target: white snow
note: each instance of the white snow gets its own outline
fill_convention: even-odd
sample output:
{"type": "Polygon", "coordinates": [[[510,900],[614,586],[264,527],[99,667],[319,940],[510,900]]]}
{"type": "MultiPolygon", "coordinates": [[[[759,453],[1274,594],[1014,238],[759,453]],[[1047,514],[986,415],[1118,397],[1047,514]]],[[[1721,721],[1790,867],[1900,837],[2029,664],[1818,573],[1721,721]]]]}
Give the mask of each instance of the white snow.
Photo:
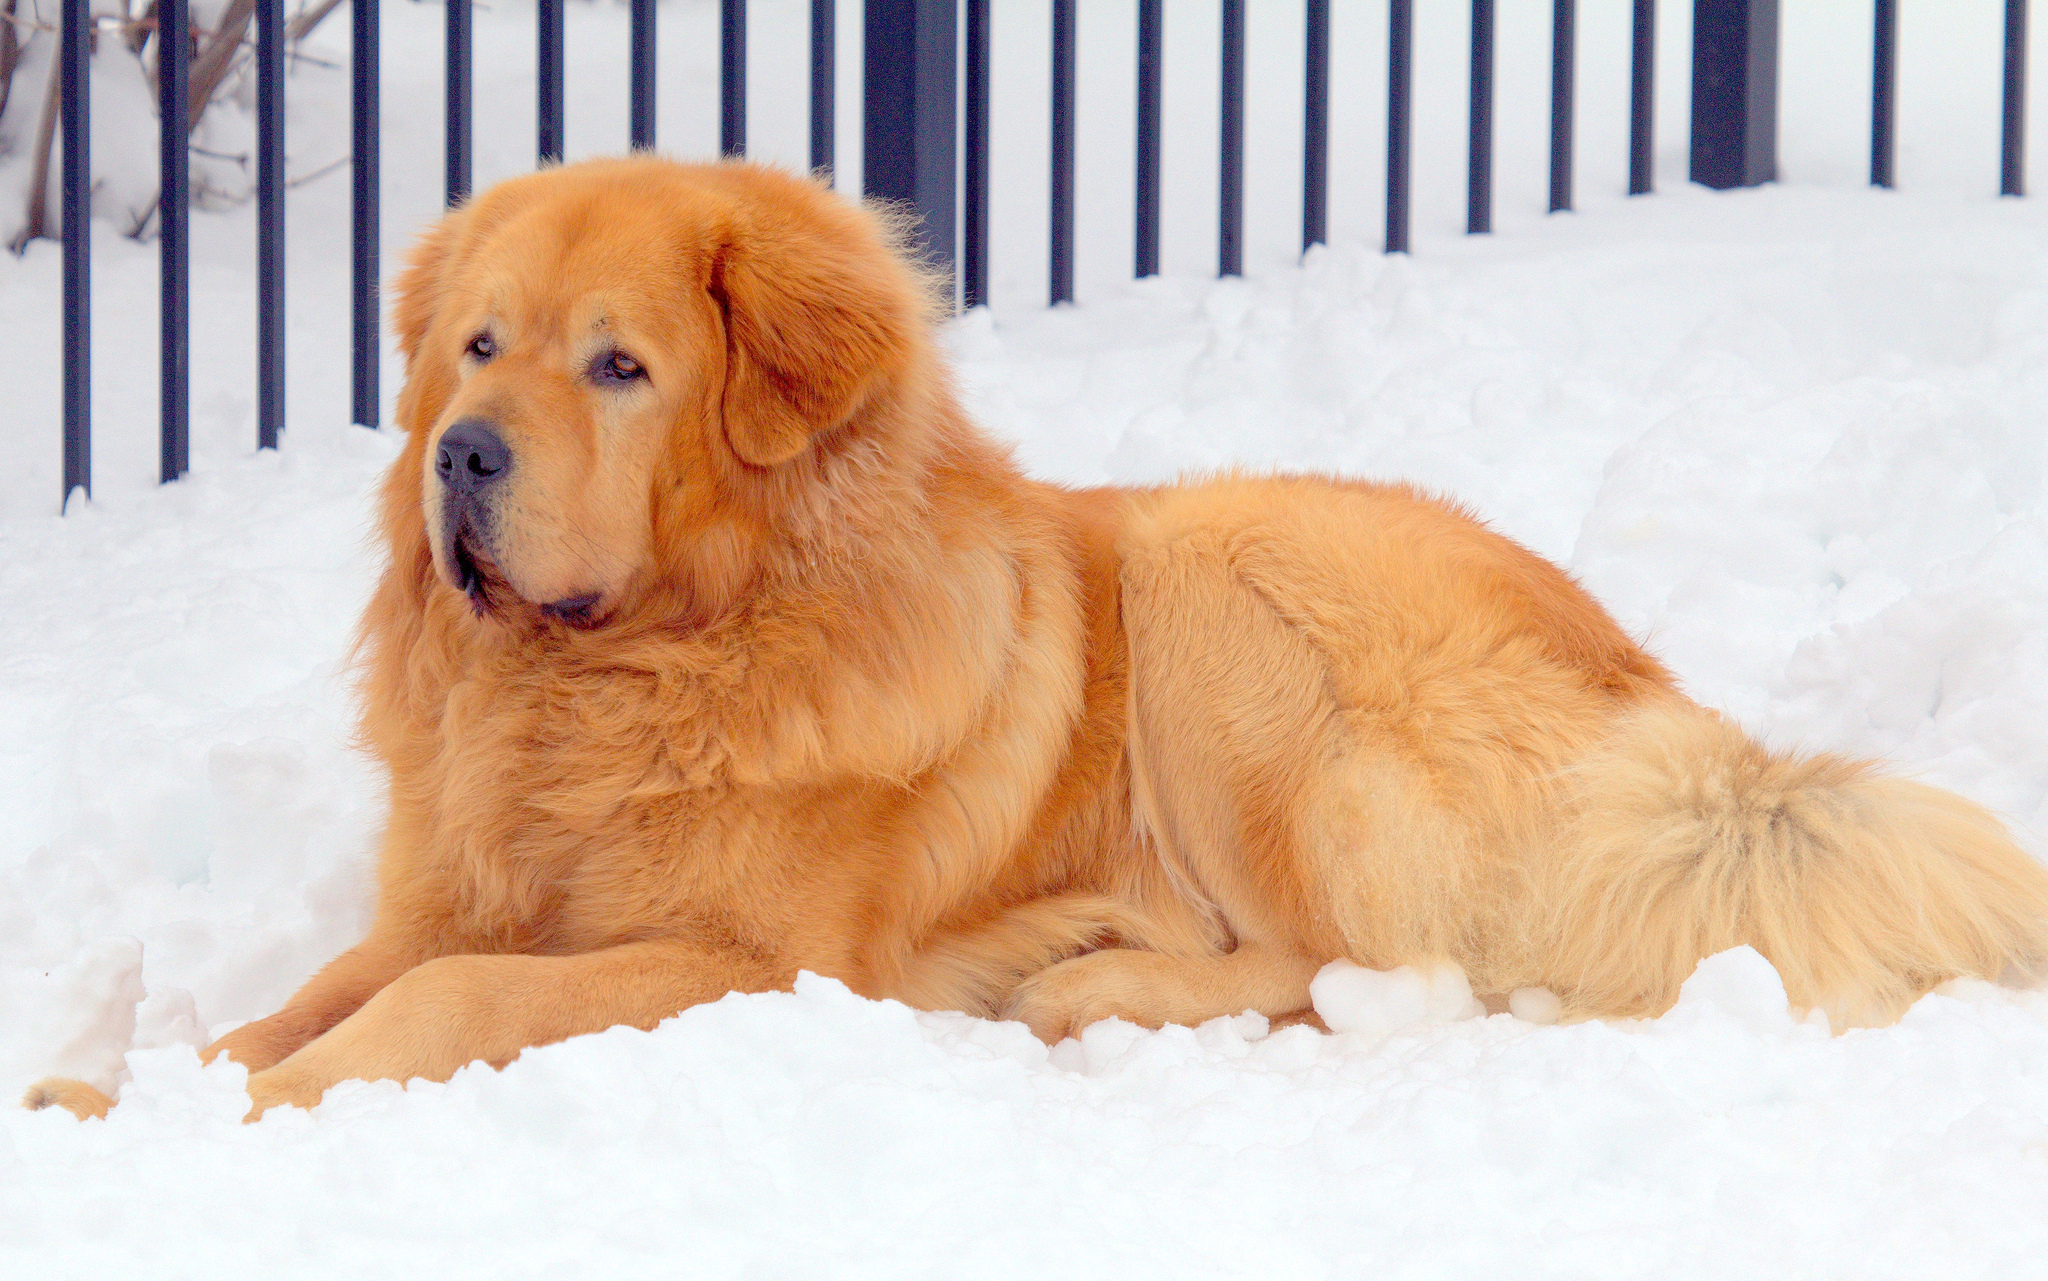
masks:
{"type": "MultiPolygon", "coordinates": [[[[1517,992],[1509,1014],[1477,1015],[1459,975],[1330,967],[1315,994],[1334,1036],[1247,1016],[1153,1034],[1111,1022],[1048,1051],[1021,1028],[859,1000],[828,979],[688,1010],[650,1034],[614,1029],[435,1085],[344,1084],[320,1108],[242,1125],[241,1069],[197,1066],[195,1045],[276,1005],[363,929],[381,783],[349,746],[348,634],[376,570],[368,495],[399,442],[346,425],[346,171],[292,193],[292,407],[283,451],[253,454],[249,210],[196,219],[194,473],[170,488],[155,479],[154,250],[117,235],[134,172],[110,174],[96,230],[97,500],[58,518],[55,246],[0,264],[8,429],[0,443],[0,1094],[57,1071],[121,1088],[106,1122],[0,1108],[0,1268],[9,1276],[1395,1277],[2035,1277],[2048,1256],[2048,994],[1955,982],[1890,1028],[1836,1036],[1788,1011],[1775,973],[1746,948],[1706,961],[1667,1017],[1634,1024],[1557,1025],[1548,993],[1517,992]]],[[[1367,69],[1338,92],[1336,242],[1295,267],[1291,84],[1299,6],[1253,5],[1254,90],[1250,278],[1213,283],[1201,81],[1212,7],[1174,5],[1175,84],[1191,85],[1169,151],[1168,277],[1127,284],[1125,5],[1084,6],[1109,52],[1083,55],[1082,306],[1042,310],[1043,5],[1018,2],[998,77],[996,303],[948,332],[975,410],[1038,473],[1079,482],[1145,481],[1230,462],[1411,478],[1457,493],[1503,530],[1568,565],[1707,700],[1774,741],[1878,755],[2006,813],[2030,852],[2048,855],[2048,202],[1996,200],[1996,0],[1905,3],[1902,191],[1860,187],[1868,6],[1786,6],[1785,183],[1725,196],[1683,186],[1685,5],[1664,4],[1659,195],[1624,201],[1614,107],[1627,5],[1583,5],[1581,212],[1542,217],[1542,6],[1503,6],[1500,234],[1461,237],[1462,5],[1422,6],[1416,254],[1377,253],[1377,6],[1345,11],[1335,65],[1367,69]]],[[[439,7],[386,3],[386,266],[439,200],[439,7]]],[[[479,8],[479,181],[518,170],[530,153],[528,5],[479,8]]],[[[623,142],[623,9],[572,11],[572,153],[623,142]]],[[[664,5],[664,139],[700,153],[711,139],[715,4],[664,5]]],[[[801,156],[800,4],[755,0],[755,136],[771,155],[801,156]]],[[[305,65],[294,82],[293,171],[309,172],[346,149],[341,74],[305,65]]],[[[0,218],[16,208],[27,131],[18,105],[0,123],[0,218]]],[[[322,57],[345,62],[346,9],[321,30],[322,57]]],[[[842,67],[859,67],[853,4],[842,19],[842,67]]]]}

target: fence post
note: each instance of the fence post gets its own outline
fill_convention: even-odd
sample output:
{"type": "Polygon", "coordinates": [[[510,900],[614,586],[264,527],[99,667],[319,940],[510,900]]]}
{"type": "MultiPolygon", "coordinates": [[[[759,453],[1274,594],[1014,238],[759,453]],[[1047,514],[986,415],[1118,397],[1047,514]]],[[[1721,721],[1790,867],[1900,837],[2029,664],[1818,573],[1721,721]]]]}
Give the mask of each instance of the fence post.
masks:
{"type": "Polygon", "coordinates": [[[65,305],[63,366],[64,382],[64,507],[75,490],[83,490],[87,499],[91,496],[90,385],[90,201],[88,47],[92,20],[86,0],[63,0],[58,45],[61,84],[63,285],[65,305]]]}
{"type": "Polygon", "coordinates": [[[1779,0],[1695,0],[1690,178],[1715,190],[1758,185],[1776,178],[1777,93],[1779,0]]]}
{"type": "MultiPolygon", "coordinates": [[[[657,14],[654,0],[631,0],[629,26],[629,144],[632,150],[652,150],[656,144],[656,68],[657,14]]],[[[447,0],[452,5],[464,0],[447,0]]]]}
{"type": "Polygon", "coordinates": [[[1553,0],[1552,81],[1549,212],[1570,211],[1573,207],[1573,165],[1575,110],[1576,14],[1575,0],[1553,0]]]}
{"type": "Polygon", "coordinates": [[[563,0],[539,0],[537,7],[537,160],[541,166],[561,161],[564,152],[565,50],[565,17],[563,0]]]}
{"type": "Polygon", "coordinates": [[[1135,277],[1143,278],[1159,274],[1163,19],[1163,0],[1138,0],[1137,82],[1134,258],[1135,277]]]}
{"type": "Polygon", "coordinates": [[[1053,0],[1051,45],[1050,214],[1049,274],[1048,295],[1050,305],[1073,301],[1075,153],[1076,0],[1053,0]]]}
{"type": "Polygon", "coordinates": [[[1239,276],[1242,272],[1243,188],[1243,153],[1245,25],[1244,0],[1222,0],[1221,11],[1219,226],[1218,277],[1239,276]]]}
{"type": "Polygon", "coordinates": [[[258,159],[257,171],[258,219],[257,357],[258,447],[276,450],[285,419],[285,359],[284,52],[285,23],[282,0],[256,0],[257,49],[258,159]]]}
{"type": "Polygon", "coordinates": [[[1303,253],[1327,240],[1328,102],[1330,5],[1327,0],[1308,0],[1305,17],[1304,110],[1303,253]]]}
{"type": "Polygon", "coordinates": [[[1654,155],[1655,0],[1634,0],[1632,27],[1630,163],[1629,195],[1647,194],[1653,190],[1654,155]]]}
{"type": "Polygon", "coordinates": [[[2027,0],[2005,0],[2001,195],[2020,196],[2024,194],[2024,158],[2027,0]]]}
{"type": "Polygon", "coordinates": [[[1389,63],[1386,161],[1387,165],[1385,253],[1409,252],[1409,208],[1413,0],[1389,0],[1389,63]]]}
{"type": "Polygon", "coordinates": [[[987,304],[988,250],[991,33],[991,0],[966,0],[966,31],[965,145],[961,275],[961,305],[964,309],[987,304]]]}
{"type": "Polygon", "coordinates": [[[167,483],[181,477],[189,468],[189,127],[188,123],[189,11],[187,0],[162,0],[158,7],[158,77],[160,129],[159,249],[160,259],[160,479],[167,483]]]}
{"type": "MultiPolygon", "coordinates": [[[[810,67],[810,123],[809,130],[810,164],[813,171],[829,171],[835,167],[836,57],[836,0],[811,0],[810,67]]],[[[635,0],[635,4],[645,4],[652,12],[653,0],[635,0]]],[[[652,75],[650,54],[650,81],[652,75]]]]}
{"type": "Polygon", "coordinates": [[[352,31],[352,221],[353,243],[352,272],[353,422],[372,429],[378,426],[380,413],[378,280],[380,267],[379,136],[380,113],[377,0],[354,0],[352,31]]]}
{"type": "Polygon", "coordinates": [[[867,0],[864,18],[864,190],[869,197],[900,202],[920,218],[914,245],[929,263],[951,273],[957,260],[955,202],[957,187],[956,97],[958,89],[956,0],[867,0]]]}
{"type": "Polygon", "coordinates": [[[445,87],[444,202],[451,209],[469,198],[473,180],[472,147],[473,66],[471,0],[445,0],[445,87]]]}
{"type": "Polygon", "coordinates": [[[1468,128],[1468,234],[1491,233],[1494,40],[1494,0],[1472,0],[1470,52],[1468,128]]]}
{"type": "Polygon", "coordinates": [[[1895,138],[1896,34],[1897,25],[1896,0],[1875,0],[1873,31],[1873,89],[1872,110],[1871,185],[1890,189],[1894,184],[1895,138]]]}
{"type": "Polygon", "coordinates": [[[721,154],[730,157],[743,156],[746,148],[746,0],[721,0],[721,67],[720,82],[721,104],[721,154]]]}

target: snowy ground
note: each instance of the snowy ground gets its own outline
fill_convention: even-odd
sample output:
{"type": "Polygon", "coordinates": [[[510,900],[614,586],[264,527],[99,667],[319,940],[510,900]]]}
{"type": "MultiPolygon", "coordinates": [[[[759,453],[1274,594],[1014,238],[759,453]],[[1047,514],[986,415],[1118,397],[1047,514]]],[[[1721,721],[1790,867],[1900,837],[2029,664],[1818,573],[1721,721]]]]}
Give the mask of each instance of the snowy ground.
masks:
{"type": "MultiPolygon", "coordinates": [[[[342,190],[295,192],[293,411],[283,452],[249,453],[246,209],[198,219],[195,473],[176,487],[153,488],[153,252],[101,226],[99,500],[55,517],[55,253],[0,263],[9,423],[0,456],[0,886],[0,1096],[54,1070],[123,1086],[107,1122],[0,1108],[0,1272],[32,1277],[355,1275],[822,1277],[2035,1277],[2048,1250],[2048,996],[1969,984],[1921,1002],[1898,1027],[1834,1037],[1789,1017],[1769,966],[1743,952],[1710,961],[1663,1020],[1565,1028],[1470,1016],[1414,976],[1326,985],[1319,997],[1339,1035],[1266,1031],[1256,1016],[1150,1035],[1109,1023],[1049,1052],[1019,1028],[859,1001],[828,980],[688,1011],[651,1034],[614,1030],[435,1086],[343,1085],[313,1114],[285,1110],[244,1128],[239,1068],[198,1069],[192,1046],[278,1003],[362,929],[380,783],[349,750],[344,647],[377,565],[366,539],[369,490],[399,442],[343,422],[342,190]]],[[[1731,196],[1680,187],[1671,147],[1659,196],[1611,197],[1616,154],[1588,155],[1580,215],[1539,219],[1541,170],[1506,168],[1500,236],[1459,238],[1455,192],[1425,183],[1414,258],[1386,260],[1367,239],[1371,194],[1353,191],[1344,243],[1285,265],[1286,212],[1260,214],[1269,251],[1248,281],[1209,283],[1192,230],[1168,279],[1118,284],[1111,242],[1075,309],[1039,310],[1030,251],[1009,249],[1008,296],[949,332],[976,410],[1042,475],[1144,481],[1230,461],[1412,478],[1459,493],[1507,532],[1568,565],[1710,701],[1772,740],[1880,755],[2008,814],[2036,856],[2048,847],[2048,200],[1991,200],[1978,83],[1947,95],[1954,147],[1923,131],[1900,193],[1860,190],[1840,118],[1800,109],[1802,85],[1855,83],[1865,71],[1793,58],[1826,35],[1814,13],[1788,16],[1787,183],[1731,196]]],[[[438,8],[387,5],[391,250],[432,210],[439,144],[401,114],[438,88],[438,8]]],[[[1989,4],[1974,3],[1916,67],[1973,58],[1989,4]]],[[[1423,128],[1441,175],[1462,115],[1423,128]]],[[[494,154],[509,173],[530,135],[516,120],[494,154]]],[[[615,13],[576,10],[575,32],[624,30],[615,13]]],[[[681,41],[712,7],[663,9],[681,41]]],[[[1607,50],[1615,23],[1587,4],[1588,38],[1607,50]]],[[[1423,53],[1455,68],[1457,38],[1439,30],[1423,53]]],[[[502,39],[527,11],[478,12],[502,39]]],[[[323,163],[310,123],[294,155],[323,163]]],[[[1023,226],[1030,187],[1003,196],[1023,226]]],[[[0,208],[20,173],[0,161],[0,208]]]]}

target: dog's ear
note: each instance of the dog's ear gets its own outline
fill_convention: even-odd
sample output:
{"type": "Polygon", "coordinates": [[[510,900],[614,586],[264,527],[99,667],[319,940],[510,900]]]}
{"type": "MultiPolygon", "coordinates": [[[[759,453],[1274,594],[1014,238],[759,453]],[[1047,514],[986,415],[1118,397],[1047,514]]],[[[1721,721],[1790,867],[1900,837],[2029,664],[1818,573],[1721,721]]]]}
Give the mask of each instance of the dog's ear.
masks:
{"type": "Polygon", "coordinates": [[[467,211],[459,210],[446,215],[421,236],[410,253],[408,263],[395,282],[393,322],[398,345],[406,363],[406,377],[396,405],[397,423],[416,435],[433,421],[455,385],[455,369],[446,361],[422,360],[423,343],[447,295],[447,276],[467,211]]]}
{"type": "Polygon", "coordinates": [[[709,288],[724,312],[727,366],[721,409],[727,441],[737,457],[756,467],[774,467],[796,456],[818,435],[845,423],[911,363],[926,319],[925,284],[895,250],[873,216],[821,192],[809,208],[750,218],[735,227],[711,263],[709,288]]]}
{"type": "Polygon", "coordinates": [[[445,297],[447,272],[469,214],[468,208],[459,208],[444,215],[417,240],[394,284],[393,322],[399,348],[409,367],[415,363],[420,346],[445,297]]]}

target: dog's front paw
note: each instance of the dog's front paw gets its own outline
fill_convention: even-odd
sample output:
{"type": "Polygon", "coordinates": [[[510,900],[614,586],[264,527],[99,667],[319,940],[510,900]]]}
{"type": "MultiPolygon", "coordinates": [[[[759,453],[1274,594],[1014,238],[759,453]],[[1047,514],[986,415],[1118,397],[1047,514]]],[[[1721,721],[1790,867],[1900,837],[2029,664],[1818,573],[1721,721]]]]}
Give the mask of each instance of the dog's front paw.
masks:
{"type": "Polygon", "coordinates": [[[105,1117],[114,1104],[113,1100],[93,1086],[73,1080],[52,1077],[44,1079],[30,1088],[22,1099],[22,1106],[29,1110],[40,1110],[54,1106],[63,1108],[81,1120],[105,1117]]]}
{"type": "Polygon", "coordinates": [[[272,1067],[291,1055],[310,1038],[280,1014],[243,1025],[216,1040],[201,1051],[201,1062],[210,1063],[223,1056],[244,1066],[253,1074],[272,1067]]]}
{"type": "Polygon", "coordinates": [[[294,1106],[310,1110],[321,1102],[325,1092],[325,1085],[308,1072],[281,1066],[253,1074],[248,1078],[247,1089],[252,1105],[243,1118],[245,1123],[257,1122],[271,1107],[294,1106]]]}

